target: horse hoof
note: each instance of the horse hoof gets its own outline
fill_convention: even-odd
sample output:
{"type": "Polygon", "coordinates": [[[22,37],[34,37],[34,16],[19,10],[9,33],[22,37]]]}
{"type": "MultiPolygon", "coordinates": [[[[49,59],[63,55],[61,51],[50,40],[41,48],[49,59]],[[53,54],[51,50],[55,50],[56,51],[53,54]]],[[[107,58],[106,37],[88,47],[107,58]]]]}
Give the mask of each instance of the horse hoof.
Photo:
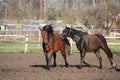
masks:
{"type": "Polygon", "coordinates": [[[52,66],[55,67],[56,67],[56,65],[52,66]]]}
{"type": "Polygon", "coordinates": [[[49,70],[50,70],[50,67],[47,66],[46,69],[49,70]]]}
{"type": "Polygon", "coordinates": [[[56,67],[57,65],[55,63],[53,67],[56,67]]]}
{"type": "Polygon", "coordinates": [[[78,66],[78,69],[82,69],[82,66],[78,66]]]}
{"type": "Polygon", "coordinates": [[[68,65],[64,65],[67,67],[68,67],[68,65]]]}
{"type": "Polygon", "coordinates": [[[99,69],[104,69],[101,67],[99,67],[99,69]]]}
{"type": "Polygon", "coordinates": [[[69,64],[67,63],[65,65],[67,68],[69,64]]]}
{"type": "Polygon", "coordinates": [[[47,70],[50,70],[50,68],[47,68],[47,70]]]}
{"type": "Polygon", "coordinates": [[[116,69],[116,65],[114,63],[112,66],[113,69],[116,69]]]}
{"type": "Polygon", "coordinates": [[[92,67],[93,66],[89,64],[85,65],[88,67],[92,67]]]}

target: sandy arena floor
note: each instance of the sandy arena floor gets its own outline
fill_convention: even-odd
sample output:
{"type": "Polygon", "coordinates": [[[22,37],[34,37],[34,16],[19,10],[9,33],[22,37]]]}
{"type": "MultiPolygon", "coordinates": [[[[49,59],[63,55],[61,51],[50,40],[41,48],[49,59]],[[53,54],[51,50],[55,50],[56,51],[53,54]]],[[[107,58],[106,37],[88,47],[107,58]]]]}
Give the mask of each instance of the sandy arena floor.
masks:
{"type": "Polygon", "coordinates": [[[114,61],[117,66],[117,71],[113,69],[110,69],[111,67],[107,57],[105,56],[107,55],[102,55],[103,63],[103,69],[98,69],[97,65],[98,66],[99,65],[98,60],[94,54],[87,54],[85,60],[89,63],[95,66],[91,68],[89,67],[83,67],[82,69],[78,69],[79,61],[79,54],[73,54],[69,56],[67,56],[67,59],[69,63],[69,67],[67,69],[64,65],[64,61],[62,56],[60,55],[62,54],[57,54],[57,66],[56,68],[52,67],[51,70],[47,70],[46,68],[46,64],[44,54],[33,54],[29,53],[25,54],[18,54],[4,53],[0,53],[0,80],[120,80],[120,56],[116,55],[114,55],[114,61]]]}

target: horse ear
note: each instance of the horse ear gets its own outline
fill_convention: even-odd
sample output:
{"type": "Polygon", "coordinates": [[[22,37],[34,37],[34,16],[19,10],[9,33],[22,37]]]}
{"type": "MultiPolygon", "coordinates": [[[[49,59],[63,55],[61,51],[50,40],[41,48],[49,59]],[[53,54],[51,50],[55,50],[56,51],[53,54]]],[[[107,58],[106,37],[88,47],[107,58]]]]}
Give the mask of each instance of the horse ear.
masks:
{"type": "Polygon", "coordinates": [[[66,29],[68,28],[67,25],[63,28],[66,29]]]}
{"type": "Polygon", "coordinates": [[[51,26],[52,26],[52,23],[48,24],[51,26]]]}
{"type": "Polygon", "coordinates": [[[68,27],[67,23],[65,28],[69,28],[68,27]]]}
{"type": "Polygon", "coordinates": [[[67,28],[71,28],[71,25],[69,24],[66,25],[67,28]]]}
{"type": "Polygon", "coordinates": [[[42,29],[39,27],[38,28],[41,32],[42,29]]]}
{"type": "Polygon", "coordinates": [[[48,30],[49,26],[48,24],[46,27],[46,30],[48,30]]]}

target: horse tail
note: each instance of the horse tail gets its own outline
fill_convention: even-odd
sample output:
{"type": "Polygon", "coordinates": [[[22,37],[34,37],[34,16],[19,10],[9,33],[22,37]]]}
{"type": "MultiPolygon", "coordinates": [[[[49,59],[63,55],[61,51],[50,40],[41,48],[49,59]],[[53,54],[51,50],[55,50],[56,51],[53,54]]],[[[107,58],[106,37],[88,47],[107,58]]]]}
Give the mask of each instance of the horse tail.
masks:
{"type": "Polygon", "coordinates": [[[100,34],[95,34],[103,43],[104,44],[105,52],[107,55],[108,56],[113,59],[113,55],[107,44],[107,42],[105,38],[103,38],[105,37],[100,34]]]}
{"type": "Polygon", "coordinates": [[[68,39],[66,38],[63,39],[65,43],[65,48],[66,54],[70,55],[71,53],[71,47],[68,39]]]}

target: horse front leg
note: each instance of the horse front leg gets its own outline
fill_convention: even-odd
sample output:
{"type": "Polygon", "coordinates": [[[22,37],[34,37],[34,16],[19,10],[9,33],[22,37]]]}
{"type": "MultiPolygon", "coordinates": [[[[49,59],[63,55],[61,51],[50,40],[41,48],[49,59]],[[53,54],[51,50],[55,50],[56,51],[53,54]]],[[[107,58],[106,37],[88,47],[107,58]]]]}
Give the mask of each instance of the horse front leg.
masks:
{"type": "Polygon", "coordinates": [[[49,53],[45,53],[46,61],[47,69],[50,70],[50,66],[52,55],[49,53]]]}
{"type": "Polygon", "coordinates": [[[50,65],[53,53],[49,53],[48,60],[48,70],[50,70],[50,65]]]}
{"type": "Polygon", "coordinates": [[[49,68],[49,64],[48,53],[44,53],[45,54],[46,62],[46,66],[48,70],[49,68]]]}
{"type": "Polygon", "coordinates": [[[56,53],[54,51],[53,55],[54,59],[54,67],[56,67],[57,66],[56,61],[56,53]]]}
{"type": "Polygon", "coordinates": [[[80,49],[80,62],[79,69],[83,68],[82,67],[82,63],[84,62],[84,58],[86,53],[83,49],[82,52],[80,49]]]}
{"type": "Polygon", "coordinates": [[[81,69],[82,67],[82,52],[80,50],[80,64],[78,68],[81,69]]]}

